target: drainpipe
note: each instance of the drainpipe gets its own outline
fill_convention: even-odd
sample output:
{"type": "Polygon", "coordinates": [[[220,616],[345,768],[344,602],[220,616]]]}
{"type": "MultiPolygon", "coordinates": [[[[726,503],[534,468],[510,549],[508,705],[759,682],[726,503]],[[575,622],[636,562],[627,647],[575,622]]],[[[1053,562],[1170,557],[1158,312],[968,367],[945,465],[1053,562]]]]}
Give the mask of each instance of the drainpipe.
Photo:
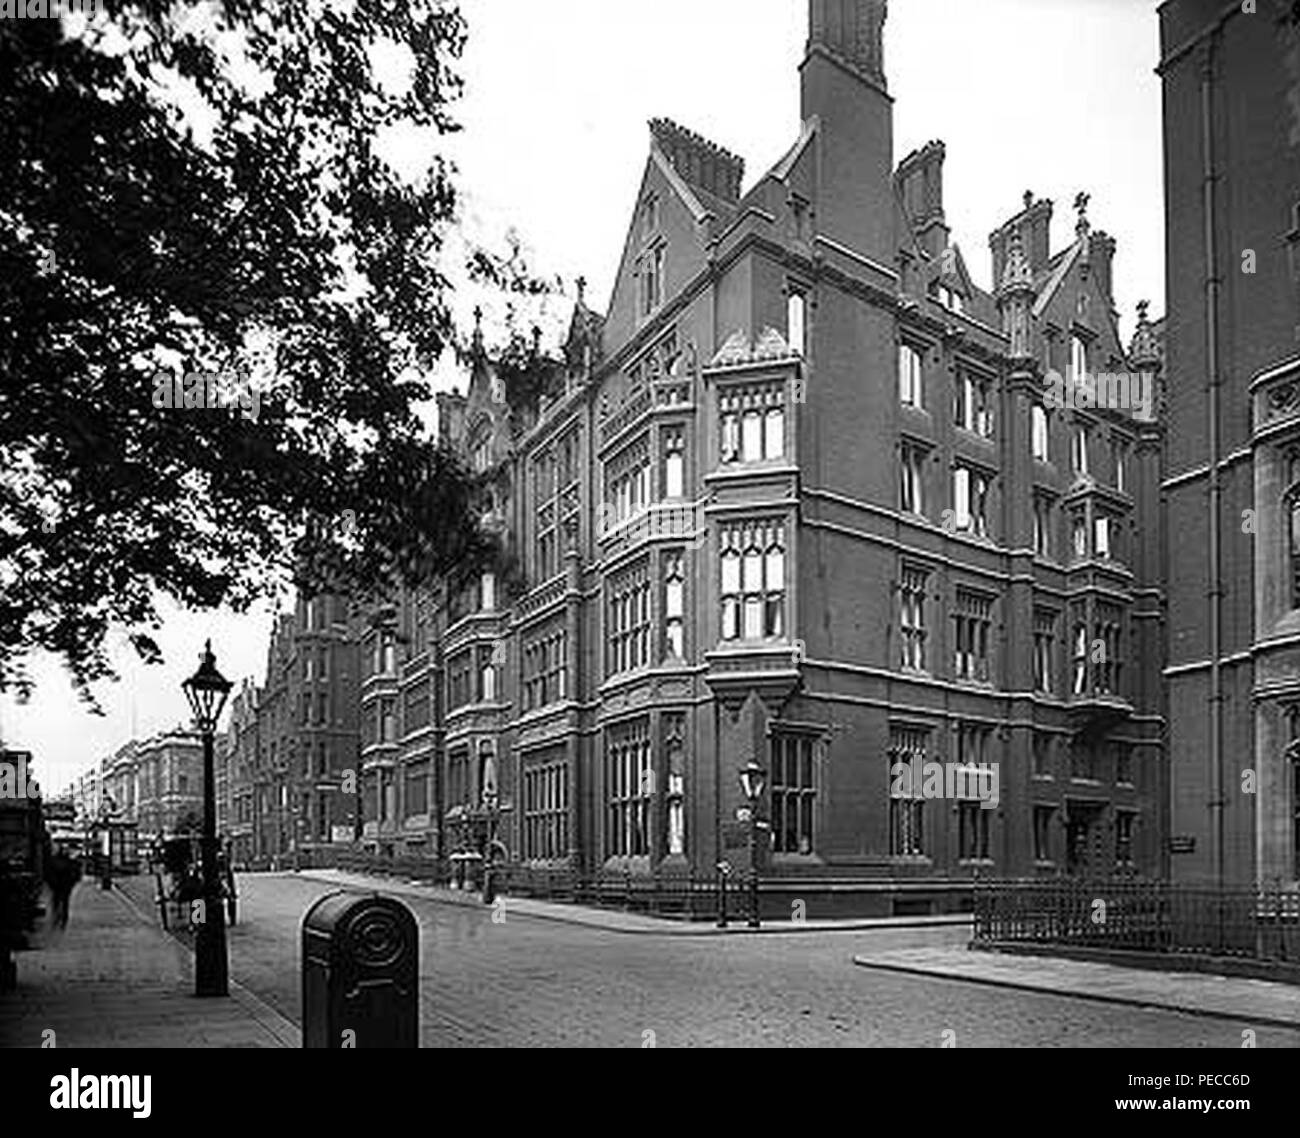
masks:
{"type": "Polygon", "coordinates": [[[1223,693],[1221,628],[1222,620],[1221,518],[1222,490],[1220,463],[1220,369],[1218,324],[1221,284],[1218,274],[1218,253],[1215,227],[1217,202],[1213,115],[1214,69],[1218,42],[1217,33],[1207,44],[1202,68],[1201,89],[1203,176],[1202,180],[1205,270],[1205,322],[1208,382],[1209,497],[1210,623],[1210,761],[1215,793],[1211,804],[1215,814],[1216,878],[1220,891],[1225,886],[1225,813],[1226,809],[1222,735],[1222,707],[1223,693]]]}

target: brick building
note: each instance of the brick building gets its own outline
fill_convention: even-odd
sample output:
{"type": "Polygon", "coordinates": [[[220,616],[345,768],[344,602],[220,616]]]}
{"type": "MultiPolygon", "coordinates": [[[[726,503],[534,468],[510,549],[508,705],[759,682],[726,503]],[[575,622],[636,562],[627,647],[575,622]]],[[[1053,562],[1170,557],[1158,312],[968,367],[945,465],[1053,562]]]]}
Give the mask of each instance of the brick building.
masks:
{"type": "Polygon", "coordinates": [[[1253,11],[1217,0],[1171,0],[1160,8],[1164,115],[1168,303],[1171,316],[1166,345],[1170,391],[1167,473],[1168,692],[1172,764],[1172,874],[1176,880],[1237,884],[1255,881],[1295,885],[1300,875],[1300,472],[1300,16],[1291,0],[1260,0],[1253,11]]]}
{"type": "Polygon", "coordinates": [[[972,875],[1158,870],[1166,788],[1160,672],[1163,639],[1159,499],[1163,437],[1156,412],[1160,329],[1142,314],[1132,352],[1120,342],[1112,292],[1113,239],[1092,228],[1081,196],[1073,241],[1051,249],[1052,203],[1029,196],[990,236],[994,291],[979,289],[945,224],[942,143],[932,143],[893,166],[892,108],[883,65],[884,0],[811,0],[808,48],[800,70],[803,130],[786,155],[742,195],[743,160],[671,122],[657,119],[607,315],[590,312],[581,291],[562,359],[534,361],[534,384],[508,382],[480,352],[467,394],[440,398],[440,428],[494,484],[486,511],[506,532],[515,572],[402,600],[363,635],[367,842],[386,852],[453,851],[460,820],[493,785],[505,809],[501,836],[515,860],[594,871],[710,873],[722,857],[744,867],[738,770],[753,758],[770,774],[759,814],[771,824],[759,853],[767,906],[787,913],[794,896],[823,913],[838,903],[880,913],[958,905],[972,875]],[[896,784],[896,763],[951,762],[1000,788],[993,810],[970,788],[946,799],[896,784]],[[1145,377],[1147,398],[1104,408],[1072,395],[1098,373],[1145,377]],[[1044,382],[1058,372],[1068,406],[1047,406],[1044,382]]]}
{"type": "Polygon", "coordinates": [[[292,614],[282,614],[276,621],[269,644],[266,680],[255,700],[255,735],[250,735],[248,706],[241,706],[243,771],[251,764],[251,793],[246,775],[241,775],[237,794],[244,803],[245,816],[239,820],[241,831],[247,826],[247,857],[255,865],[277,864],[299,851],[351,840],[355,829],[355,796],[343,794],[344,771],[356,772],[359,766],[358,709],[358,650],[345,599],[324,595],[309,601],[299,599],[292,614]]]}

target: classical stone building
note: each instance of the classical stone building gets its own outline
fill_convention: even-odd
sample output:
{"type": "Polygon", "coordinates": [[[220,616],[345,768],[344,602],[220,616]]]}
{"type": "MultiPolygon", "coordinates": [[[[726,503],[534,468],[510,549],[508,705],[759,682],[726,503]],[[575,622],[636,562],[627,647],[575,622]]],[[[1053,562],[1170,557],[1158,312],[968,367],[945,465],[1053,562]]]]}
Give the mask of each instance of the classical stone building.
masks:
{"type": "Polygon", "coordinates": [[[674,123],[656,119],[608,314],[593,314],[581,292],[561,359],[535,359],[526,382],[479,355],[467,393],[440,399],[440,427],[493,486],[484,511],[506,533],[512,569],[398,603],[363,641],[367,838],[385,852],[455,852],[464,816],[496,790],[508,855],[526,864],[623,873],[712,873],[719,860],[747,868],[739,770],[752,759],[767,771],[759,862],[766,908],[900,912],[960,906],[975,872],[1017,875],[1159,870],[1166,788],[1160,676],[1162,641],[1158,328],[1142,312],[1133,353],[1120,342],[1112,286],[1115,240],[1093,229],[1081,194],[1072,241],[1051,248],[1052,203],[1030,195],[991,234],[993,292],[978,288],[946,225],[941,142],[893,162],[892,109],[883,62],[884,0],[811,0],[809,41],[800,72],[803,129],[784,157],[743,192],[743,160],[674,123]],[[898,763],[951,762],[975,780],[962,787],[899,784],[898,763]]]}
{"type": "Polygon", "coordinates": [[[138,825],[138,833],[141,843],[182,832],[199,833],[203,814],[203,757],[201,737],[187,728],[179,727],[134,744],[134,756],[136,796],[133,819],[138,825]]]}
{"type": "Polygon", "coordinates": [[[1172,0],[1161,7],[1169,323],[1166,341],[1169,388],[1167,497],[1168,687],[1172,765],[1172,874],[1178,881],[1296,883],[1300,875],[1300,440],[1300,15],[1291,0],[1261,0],[1252,11],[1216,0],[1172,0]]]}

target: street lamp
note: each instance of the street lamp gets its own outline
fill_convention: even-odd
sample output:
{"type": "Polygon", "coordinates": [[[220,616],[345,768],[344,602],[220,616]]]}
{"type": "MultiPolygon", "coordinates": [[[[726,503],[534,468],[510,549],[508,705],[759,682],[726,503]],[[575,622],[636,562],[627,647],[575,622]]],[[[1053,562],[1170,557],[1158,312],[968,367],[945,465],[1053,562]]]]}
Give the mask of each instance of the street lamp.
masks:
{"type": "Polygon", "coordinates": [[[228,996],[228,963],[221,883],[218,875],[214,759],[214,733],[227,697],[233,685],[217,670],[209,639],[197,672],[182,684],[193,711],[195,724],[203,739],[203,769],[204,809],[201,847],[203,913],[196,934],[196,964],[195,975],[196,995],[200,997],[228,996]]]}
{"type": "Polygon", "coordinates": [[[482,899],[485,904],[492,904],[495,898],[495,883],[493,879],[493,870],[494,850],[499,822],[499,798],[494,786],[490,785],[484,789],[482,797],[486,819],[486,839],[484,847],[483,878],[483,888],[482,899]]]}
{"type": "Polygon", "coordinates": [[[750,910],[748,928],[755,929],[760,928],[759,909],[757,850],[758,805],[765,788],[766,772],[752,759],[738,772],[742,790],[749,805],[750,910]]]}

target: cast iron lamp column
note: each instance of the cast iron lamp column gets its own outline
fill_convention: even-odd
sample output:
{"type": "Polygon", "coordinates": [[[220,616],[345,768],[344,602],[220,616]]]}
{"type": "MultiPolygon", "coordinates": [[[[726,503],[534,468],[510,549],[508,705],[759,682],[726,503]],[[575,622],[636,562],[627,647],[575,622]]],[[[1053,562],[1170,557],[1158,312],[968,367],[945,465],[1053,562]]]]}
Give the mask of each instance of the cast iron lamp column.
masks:
{"type": "Polygon", "coordinates": [[[750,909],[748,927],[752,929],[760,929],[757,849],[758,805],[765,788],[766,773],[752,758],[740,771],[741,787],[749,805],[750,909]]]}
{"type": "Polygon", "coordinates": [[[199,670],[182,685],[194,713],[195,723],[203,739],[203,770],[204,808],[201,846],[203,918],[196,929],[195,994],[200,997],[228,996],[228,960],[222,891],[218,871],[214,759],[214,733],[232,684],[217,671],[209,639],[202,657],[199,670]]]}

